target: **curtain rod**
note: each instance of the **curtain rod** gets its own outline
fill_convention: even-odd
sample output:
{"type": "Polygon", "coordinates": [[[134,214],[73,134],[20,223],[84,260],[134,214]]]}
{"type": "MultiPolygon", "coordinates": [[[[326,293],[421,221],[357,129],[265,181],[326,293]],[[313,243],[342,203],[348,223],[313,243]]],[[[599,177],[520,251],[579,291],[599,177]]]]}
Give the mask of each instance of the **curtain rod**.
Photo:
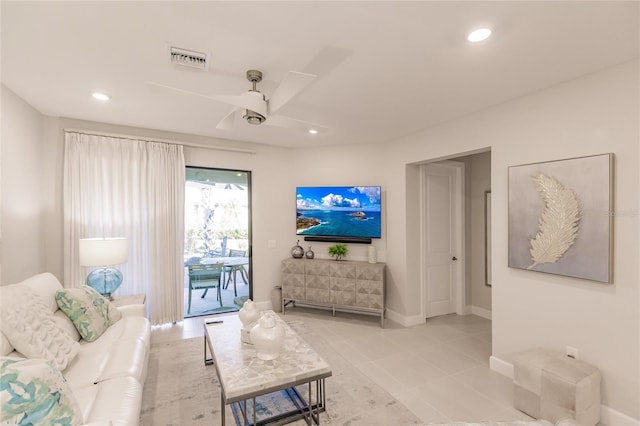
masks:
{"type": "Polygon", "coordinates": [[[207,149],[240,153],[249,154],[256,154],[256,151],[248,149],[231,147],[208,145],[189,142],[143,137],[121,134],[86,130],[70,128],[65,128],[64,132],[73,132],[87,135],[111,137],[134,140],[142,140],[150,142],[154,142],[180,145],[190,147],[207,149]]]}

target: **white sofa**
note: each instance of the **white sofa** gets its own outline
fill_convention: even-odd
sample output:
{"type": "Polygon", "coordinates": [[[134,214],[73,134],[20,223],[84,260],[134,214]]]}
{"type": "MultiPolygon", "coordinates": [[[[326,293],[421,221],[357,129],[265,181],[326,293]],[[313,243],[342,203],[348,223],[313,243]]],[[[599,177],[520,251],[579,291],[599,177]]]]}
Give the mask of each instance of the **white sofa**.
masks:
{"type": "MultiPolygon", "coordinates": [[[[26,358],[16,350],[8,336],[13,334],[16,343],[15,329],[10,333],[7,328],[6,312],[11,308],[15,311],[15,295],[25,292],[32,296],[34,292],[43,299],[57,327],[72,337],[71,349],[64,367],[59,369],[66,382],[65,389],[69,389],[77,403],[75,412],[81,411],[81,419],[76,418],[72,424],[135,425],[139,423],[143,386],[145,381],[150,348],[150,323],[145,317],[145,305],[133,305],[118,307],[122,317],[110,326],[94,341],[88,342],[81,338],[72,322],[58,306],[55,296],[63,287],[55,276],[49,273],[43,273],[29,278],[19,283],[0,287],[0,306],[2,317],[0,343],[0,356],[26,358]]],[[[38,334],[38,324],[33,324],[32,334],[38,334]]],[[[31,326],[27,325],[24,332],[28,334],[31,326]]],[[[52,326],[47,319],[46,326],[52,326]]]]}

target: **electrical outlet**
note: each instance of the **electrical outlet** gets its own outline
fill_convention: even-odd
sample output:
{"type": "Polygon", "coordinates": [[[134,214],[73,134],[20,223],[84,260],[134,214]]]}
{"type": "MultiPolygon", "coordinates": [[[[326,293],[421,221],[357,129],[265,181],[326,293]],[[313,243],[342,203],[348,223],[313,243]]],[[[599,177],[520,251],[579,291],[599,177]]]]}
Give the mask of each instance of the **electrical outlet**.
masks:
{"type": "Polygon", "coordinates": [[[569,357],[574,359],[578,359],[578,353],[579,353],[578,349],[570,346],[566,346],[566,355],[569,357]]]}
{"type": "Polygon", "coordinates": [[[270,248],[276,248],[276,240],[268,240],[267,243],[267,247],[270,248]]]}

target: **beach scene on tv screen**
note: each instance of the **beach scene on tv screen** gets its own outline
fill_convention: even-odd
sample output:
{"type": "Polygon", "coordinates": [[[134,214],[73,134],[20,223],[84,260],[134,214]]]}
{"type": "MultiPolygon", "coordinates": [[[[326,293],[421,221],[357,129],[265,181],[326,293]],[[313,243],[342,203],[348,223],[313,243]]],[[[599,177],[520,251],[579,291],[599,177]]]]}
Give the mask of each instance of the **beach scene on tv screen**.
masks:
{"type": "Polygon", "coordinates": [[[381,238],[381,215],[380,186],[354,186],[352,187],[300,187],[296,188],[297,210],[297,235],[335,236],[381,238]]]}

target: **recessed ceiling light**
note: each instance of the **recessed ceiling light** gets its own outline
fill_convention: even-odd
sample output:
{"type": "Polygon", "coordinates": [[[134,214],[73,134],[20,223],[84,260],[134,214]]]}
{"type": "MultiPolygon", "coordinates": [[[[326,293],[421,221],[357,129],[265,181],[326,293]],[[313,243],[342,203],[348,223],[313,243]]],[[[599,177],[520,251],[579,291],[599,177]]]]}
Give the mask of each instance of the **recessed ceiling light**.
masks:
{"type": "Polygon", "coordinates": [[[110,96],[106,94],[98,92],[94,92],[93,94],[92,92],[92,97],[97,100],[104,101],[108,101],[110,98],[110,96]]]}
{"type": "Polygon", "coordinates": [[[314,129],[309,129],[308,132],[309,133],[314,135],[318,133],[318,130],[314,129]]]}
{"type": "Polygon", "coordinates": [[[490,29],[486,28],[481,28],[473,31],[467,36],[467,40],[470,42],[479,42],[487,39],[491,34],[492,33],[490,29]]]}

